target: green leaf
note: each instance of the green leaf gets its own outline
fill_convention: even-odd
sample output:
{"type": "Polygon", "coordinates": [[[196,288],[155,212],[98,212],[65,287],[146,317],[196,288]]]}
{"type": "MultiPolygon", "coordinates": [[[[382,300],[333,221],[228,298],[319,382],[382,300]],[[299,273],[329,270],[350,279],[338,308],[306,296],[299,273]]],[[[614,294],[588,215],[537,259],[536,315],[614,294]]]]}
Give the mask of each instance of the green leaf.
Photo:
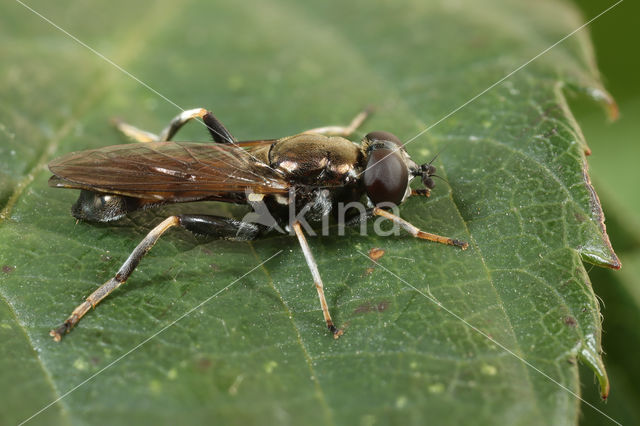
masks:
{"type": "MultiPolygon", "coordinates": [[[[251,243],[201,240],[179,230],[165,235],[126,284],[92,312],[59,344],[47,335],[82,299],[113,274],[143,236],[165,216],[180,211],[243,215],[243,208],[199,203],[143,212],[111,225],[78,224],[68,213],[77,193],[48,188],[46,163],[63,153],[125,142],[108,124],[115,114],[143,128],[158,132],[179,109],[18,4],[5,7],[0,28],[3,63],[0,88],[0,198],[3,207],[0,237],[0,329],[5,341],[0,359],[0,386],[14,392],[0,419],[8,424],[25,420],[60,397],[31,423],[168,424],[182,423],[275,424],[471,423],[570,424],[578,420],[578,357],[593,368],[605,393],[609,383],[600,357],[600,311],[582,262],[619,266],[604,231],[599,203],[585,173],[585,141],[564,100],[565,88],[587,91],[611,102],[598,79],[586,32],[579,32],[406,145],[415,160],[425,162],[440,153],[435,165],[449,184],[440,183],[429,200],[412,198],[400,208],[402,216],[422,229],[470,241],[467,252],[402,236],[349,235],[309,239],[325,283],[331,313],[347,332],[335,342],[325,328],[310,274],[294,237],[277,235],[251,243]],[[138,348],[141,343],[226,286],[234,285],[138,348]],[[361,255],[375,246],[386,251],[377,268],[361,255]],[[280,250],[281,254],[241,279],[242,275],[280,250]]],[[[239,140],[278,137],[329,124],[345,124],[364,106],[374,104],[378,110],[359,132],[386,129],[408,141],[585,22],[568,3],[552,1],[530,2],[320,2],[314,5],[282,0],[273,3],[245,2],[241,6],[165,1],[151,5],[128,2],[55,4],[34,0],[32,7],[182,108],[205,107],[213,110],[239,140]]],[[[207,140],[205,129],[194,123],[178,135],[181,140],[207,140]]]]}
{"type": "MultiPolygon", "coordinates": [[[[603,203],[607,218],[607,230],[613,241],[624,268],[620,272],[594,268],[590,273],[594,289],[602,301],[603,327],[603,345],[606,350],[605,360],[612,385],[612,393],[602,411],[622,424],[640,424],[640,408],[637,403],[640,398],[640,388],[636,385],[640,380],[640,372],[637,368],[636,354],[640,351],[640,332],[637,325],[640,320],[640,199],[637,195],[637,183],[640,179],[640,170],[636,165],[640,150],[637,141],[639,126],[637,118],[640,114],[640,87],[637,83],[637,69],[640,59],[632,53],[636,51],[637,31],[634,24],[640,9],[640,3],[632,3],[625,7],[625,13],[599,21],[590,28],[601,67],[601,71],[620,107],[620,119],[603,127],[599,119],[600,111],[585,99],[576,99],[572,107],[594,154],[589,160],[589,165],[599,197],[603,203]]],[[[591,385],[591,380],[582,379],[583,395],[586,400],[592,403],[600,398],[591,385]]],[[[602,425],[602,416],[594,411],[585,410],[581,425],[602,425]]],[[[582,0],[583,6],[592,15],[603,6],[596,0],[582,0]]]]}

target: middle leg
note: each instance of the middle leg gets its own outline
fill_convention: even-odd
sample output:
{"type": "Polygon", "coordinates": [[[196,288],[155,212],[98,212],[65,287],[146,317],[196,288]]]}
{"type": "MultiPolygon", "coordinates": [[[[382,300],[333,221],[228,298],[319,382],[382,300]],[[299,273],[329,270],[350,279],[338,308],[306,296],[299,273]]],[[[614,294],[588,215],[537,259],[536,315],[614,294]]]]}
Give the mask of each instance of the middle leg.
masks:
{"type": "Polygon", "coordinates": [[[330,315],[324,292],[324,287],[314,258],[312,254],[299,222],[295,221],[292,226],[297,236],[307,263],[312,275],[317,291],[325,321],[328,328],[332,333],[335,339],[337,339],[343,334],[343,330],[336,328],[330,315]]]}
{"type": "Polygon", "coordinates": [[[369,107],[357,114],[348,126],[328,126],[311,129],[301,133],[306,134],[321,134],[329,136],[338,136],[347,137],[351,135],[357,128],[361,126],[368,116],[372,114],[373,108],[369,107]]]}

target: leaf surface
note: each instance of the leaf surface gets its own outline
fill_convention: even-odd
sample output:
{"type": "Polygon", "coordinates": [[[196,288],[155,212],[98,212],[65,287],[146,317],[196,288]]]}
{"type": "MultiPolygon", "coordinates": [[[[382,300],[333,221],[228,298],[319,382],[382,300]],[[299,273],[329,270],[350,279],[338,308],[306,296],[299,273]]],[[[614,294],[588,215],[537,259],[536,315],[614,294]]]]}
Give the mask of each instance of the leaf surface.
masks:
{"type": "MultiPolygon", "coordinates": [[[[14,344],[2,346],[0,387],[16,387],[16,400],[2,414],[7,423],[24,420],[57,398],[65,397],[32,419],[32,424],[162,424],[218,422],[222,424],[425,424],[429,419],[440,424],[576,424],[579,401],[566,390],[579,393],[577,358],[592,366],[605,390],[608,384],[600,356],[600,312],[582,261],[617,267],[617,260],[605,235],[599,203],[586,173],[586,143],[563,98],[568,88],[587,91],[611,101],[599,82],[586,32],[579,32],[444,120],[440,120],[582,24],[584,20],[565,2],[357,2],[306,4],[283,0],[238,5],[167,1],[147,5],[129,2],[73,3],[63,9],[43,1],[28,4],[158,92],[151,91],[18,4],[7,6],[0,27],[3,63],[0,114],[0,198],[3,210],[0,237],[0,332],[14,344]],[[401,216],[424,230],[469,241],[467,252],[416,240],[407,235],[384,237],[350,230],[345,237],[310,238],[335,321],[347,330],[337,342],[326,331],[309,271],[294,238],[278,234],[252,243],[202,240],[179,230],[166,235],[142,262],[128,283],[91,312],[61,344],[54,343],[47,333],[92,291],[111,276],[145,234],[165,216],[177,212],[243,215],[242,207],[194,204],[143,212],[111,225],[78,224],[68,213],[77,193],[47,187],[47,162],[64,153],[125,142],[108,124],[115,114],[143,128],[158,132],[182,108],[204,107],[213,110],[239,140],[278,137],[329,124],[346,124],[354,114],[370,103],[378,109],[358,133],[384,129],[399,135],[416,161],[427,162],[440,152],[436,166],[449,185],[440,182],[428,201],[414,197],[401,207],[401,216]],[[227,289],[132,352],[126,353],[229,284],[227,289]],[[375,246],[386,251],[376,267],[362,255],[375,246]],[[280,254],[248,275],[243,274],[281,250],[280,254]]],[[[192,123],[177,139],[207,141],[205,129],[192,123]]]]}

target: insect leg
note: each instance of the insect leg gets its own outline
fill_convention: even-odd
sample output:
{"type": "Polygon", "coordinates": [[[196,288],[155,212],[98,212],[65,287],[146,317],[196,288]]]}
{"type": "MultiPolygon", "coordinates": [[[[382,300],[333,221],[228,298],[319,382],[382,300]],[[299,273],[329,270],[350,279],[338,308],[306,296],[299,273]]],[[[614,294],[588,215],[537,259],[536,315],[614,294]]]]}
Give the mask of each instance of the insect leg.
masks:
{"type": "Polygon", "coordinates": [[[151,142],[159,140],[159,136],[150,132],[142,130],[136,127],[125,122],[118,118],[113,118],[111,121],[116,128],[126,136],[135,141],[140,142],[151,142]]]}
{"type": "Polygon", "coordinates": [[[171,121],[168,126],[163,129],[159,135],[142,130],[119,119],[114,119],[113,122],[117,129],[134,140],[139,142],[162,141],[170,141],[175,135],[185,124],[191,120],[200,118],[205,123],[215,142],[222,143],[232,143],[236,142],[232,135],[212,113],[203,108],[196,108],[194,109],[186,110],[174,117],[171,121]]]}
{"type": "Polygon", "coordinates": [[[373,108],[369,107],[357,114],[348,126],[329,126],[316,128],[312,129],[302,132],[304,134],[318,134],[338,136],[347,137],[351,135],[365,120],[372,112],[373,108]]]}
{"type": "Polygon", "coordinates": [[[331,318],[328,308],[324,293],[324,287],[314,258],[312,254],[299,222],[295,221],[292,226],[297,236],[307,263],[313,277],[318,294],[324,318],[326,322],[328,329],[332,332],[335,339],[339,338],[343,334],[342,330],[336,328],[331,318]]]}
{"type": "Polygon", "coordinates": [[[423,188],[421,189],[411,189],[411,196],[420,196],[429,197],[431,192],[429,188],[423,188]]]}
{"type": "Polygon", "coordinates": [[[207,110],[202,108],[193,109],[184,111],[172,119],[170,123],[159,135],[146,131],[140,129],[117,118],[112,120],[117,129],[130,138],[138,142],[166,141],[171,140],[180,128],[189,121],[195,118],[202,118],[207,112],[207,110]]]}
{"type": "Polygon", "coordinates": [[[373,207],[373,215],[381,216],[390,220],[397,224],[415,237],[444,244],[456,246],[464,250],[468,247],[468,243],[463,241],[425,232],[416,227],[402,218],[377,207],[373,207]]]}
{"type": "Polygon", "coordinates": [[[194,215],[181,215],[179,216],[170,216],[149,232],[133,251],[117,272],[115,276],[95,290],[84,302],[77,306],[63,324],[49,333],[56,341],[60,341],[63,335],[69,332],[91,308],[93,308],[113,291],[125,283],[146,253],[152,248],[160,237],[169,229],[175,226],[180,226],[194,233],[209,235],[219,238],[242,240],[250,240],[256,238],[262,229],[259,225],[216,216],[194,215]]]}
{"type": "Polygon", "coordinates": [[[205,108],[196,108],[194,109],[186,110],[174,117],[169,124],[169,125],[162,130],[158,137],[158,141],[168,141],[172,139],[178,131],[183,126],[188,122],[193,119],[200,118],[204,117],[208,112],[205,108]]]}
{"type": "Polygon", "coordinates": [[[166,141],[170,140],[183,125],[193,118],[201,117],[208,112],[204,109],[198,108],[200,109],[187,110],[172,119],[170,123],[159,135],[140,129],[117,118],[112,119],[112,122],[118,130],[122,132],[126,136],[137,142],[143,142],[166,141]]]}
{"type": "Polygon", "coordinates": [[[230,143],[232,144],[236,142],[236,140],[225,127],[211,112],[207,111],[202,117],[202,118],[210,133],[214,141],[218,143],[230,143]]]}
{"type": "Polygon", "coordinates": [[[160,141],[170,141],[179,129],[189,121],[193,119],[201,118],[209,131],[214,141],[218,143],[234,143],[235,140],[228,130],[224,126],[211,112],[203,108],[197,108],[195,109],[187,110],[175,117],[165,129],[160,133],[159,138],[160,141]]]}

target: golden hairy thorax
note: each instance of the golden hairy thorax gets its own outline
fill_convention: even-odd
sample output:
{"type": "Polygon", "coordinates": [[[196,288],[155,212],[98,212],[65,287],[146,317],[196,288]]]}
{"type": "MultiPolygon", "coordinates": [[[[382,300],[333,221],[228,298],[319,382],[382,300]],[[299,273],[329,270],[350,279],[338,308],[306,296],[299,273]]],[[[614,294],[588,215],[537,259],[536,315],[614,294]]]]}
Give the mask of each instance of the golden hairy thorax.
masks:
{"type": "Polygon", "coordinates": [[[277,141],[271,148],[269,154],[269,162],[272,167],[282,171],[289,178],[294,179],[298,182],[304,184],[326,185],[333,184],[348,184],[355,180],[356,175],[361,171],[361,165],[362,154],[360,146],[346,139],[341,137],[312,134],[300,134],[277,141]]]}

